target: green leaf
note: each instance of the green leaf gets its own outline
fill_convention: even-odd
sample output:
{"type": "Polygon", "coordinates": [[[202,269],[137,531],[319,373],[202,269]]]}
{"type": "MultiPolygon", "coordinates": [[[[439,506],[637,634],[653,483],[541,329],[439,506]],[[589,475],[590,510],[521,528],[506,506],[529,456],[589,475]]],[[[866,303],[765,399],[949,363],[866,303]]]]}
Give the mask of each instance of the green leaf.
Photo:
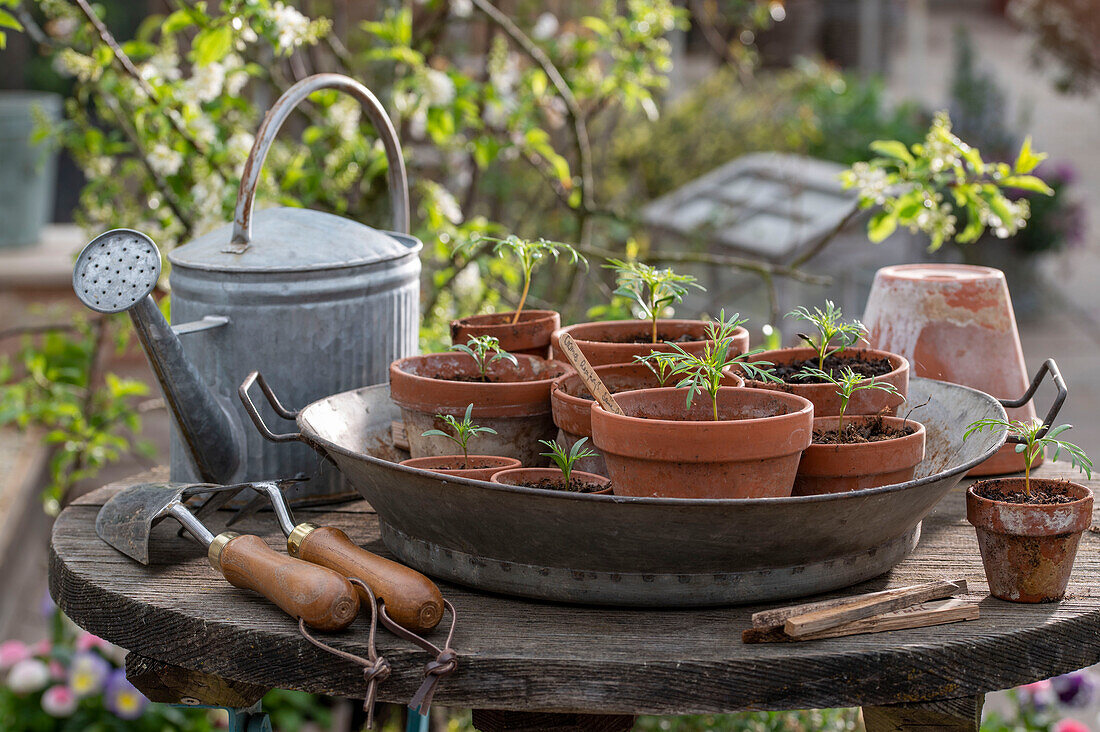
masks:
{"type": "Polygon", "coordinates": [[[192,57],[197,65],[202,66],[221,61],[233,49],[233,37],[231,28],[227,25],[223,25],[201,31],[195,38],[192,47],[192,57]]]}
{"type": "Polygon", "coordinates": [[[893,234],[897,226],[897,217],[895,213],[882,210],[873,215],[868,224],[868,236],[871,241],[875,243],[881,242],[893,234]]]}
{"type": "Polygon", "coordinates": [[[1048,157],[1046,153],[1036,153],[1032,151],[1031,137],[1027,136],[1024,141],[1014,166],[1014,172],[1018,174],[1026,174],[1031,172],[1044,160],[1048,157]]]}
{"type": "Polygon", "coordinates": [[[6,11],[0,9],[0,28],[9,28],[18,31],[22,31],[23,27],[19,21],[12,15],[6,11]]]}
{"type": "Polygon", "coordinates": [[[894,140],[877,140],[870,143],[870,149],[878,154],[897,159],[909,164],[915,162],[914,158],[904,143],[894,140]]]}
{"type": "Polygon", "coordinates": [[[1041,193],[1049,196],[1054,194],[1054,190],[1044,181],[1040,177],[1029,175],[1018,175],[1004,178],[998,181],[998,185],[1002,187],[1009,187],[1041,193]]]}
{"type": "Polygon", "coordinates": [[[612,30],[606,21],[596,17],[589,16],[581,19],[581,24],[601,37],[607,37],[612,34],[612,30]]]}

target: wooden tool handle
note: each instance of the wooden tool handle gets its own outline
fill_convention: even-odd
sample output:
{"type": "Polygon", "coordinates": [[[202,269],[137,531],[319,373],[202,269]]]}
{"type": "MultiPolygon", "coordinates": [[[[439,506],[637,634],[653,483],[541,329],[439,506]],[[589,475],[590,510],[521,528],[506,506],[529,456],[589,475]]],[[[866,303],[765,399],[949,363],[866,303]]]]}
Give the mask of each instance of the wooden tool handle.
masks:
{"type": "MultiPolygon", "coordinates": [[[[324,631],[343,630],[354,620],[359,610],[359,597],[351,583],[338,572],[276,552],[257,536],[244,534],[225,540],[217,556],[217,567],[232,585],[256,591],[271,601],[294,618],[302,618],[309,627],[324,631]]],[[[214,542],[222,544],[219,536],[214,542]]]]}
{"type": "Polygon", "coordinates": [[[577,372],[580,378],[594,398],[606,411],[618,415],[624,415],[624,413],[580,349],[571,335],[567,333],[562,333],[559,338],[559,343],[564,353],[577,372]]]}
{"type": "MultiPolygon", "coordinates": [[[[358,547],[343,531],[334,527],[326,526],[313,529],[301,540],[296,555],[307,561],[333,569],[345,576],[361,579],[385,605],[387,614],[398,624],[416,633],[433,629],[441,620],[444,608],[442,595],[434,583],[421,573],[358,547]]],[[[364,602],[369,602],[365,592],[360,591],[364,602]]]]}

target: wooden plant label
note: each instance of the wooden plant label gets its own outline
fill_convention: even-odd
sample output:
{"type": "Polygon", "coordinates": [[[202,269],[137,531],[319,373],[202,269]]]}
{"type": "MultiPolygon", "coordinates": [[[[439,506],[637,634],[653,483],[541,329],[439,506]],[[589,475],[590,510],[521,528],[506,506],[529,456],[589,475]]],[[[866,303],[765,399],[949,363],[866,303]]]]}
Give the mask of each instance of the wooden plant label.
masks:
{"type": "Polygon", "coordinates": [[[559,341],[560,345],[566,356],[577,372],[580,378],[598,403],[607,411],[614,414],[625,416],[623,412],[593,368],[591,364],[581,351],[572,336],[567,333],[562,333],[559,341]]]}

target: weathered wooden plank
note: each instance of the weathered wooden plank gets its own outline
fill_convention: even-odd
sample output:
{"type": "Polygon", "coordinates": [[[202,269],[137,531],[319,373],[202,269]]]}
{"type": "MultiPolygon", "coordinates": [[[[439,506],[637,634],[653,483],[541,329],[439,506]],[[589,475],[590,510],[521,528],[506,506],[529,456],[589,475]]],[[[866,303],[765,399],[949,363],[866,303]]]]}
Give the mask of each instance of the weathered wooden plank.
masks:
{"type": "Polygon", "coordinates": [[[202,704],[232,708],[251,708],[269,691],[270,687],[240,682],[231,681],[195,670],[186,669],[128,652],[125,661],[127,679],[151,701],[172,704],[193,705],[202,704]]]}
{"type": "Polygon", "coordinates": [[[872,707],[864,707],[862,711],[866,732],[977,732],[980,726],[981,712],[984,702],[984,695],[973,696],[927,703],[872,707]]]}

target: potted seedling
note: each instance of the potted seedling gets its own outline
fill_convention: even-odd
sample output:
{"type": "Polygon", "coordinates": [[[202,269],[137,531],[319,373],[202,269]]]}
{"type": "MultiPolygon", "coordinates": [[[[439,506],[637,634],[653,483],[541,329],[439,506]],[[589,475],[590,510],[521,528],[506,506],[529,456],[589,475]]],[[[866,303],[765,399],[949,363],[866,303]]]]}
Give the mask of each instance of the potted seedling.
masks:
{"type": "Polygon", "coordinates": [[[608,478],[574,469],[579,460],[594,457],[597,453],[585,444],[586,440],[582,438],[569,448],[564,447],[555,440],[540,440],[539,442],[550,450],[539,454],[551,459],[558,468],[514,468],[495,473],[492,478],[492,482],[509,485],[593,494],[610,494],[612,490],[608,478]]]}
{"type": "Polygon", "coordinates": [[[571,245],[542,239],[532,241],[511,235],[505,238],[479,236],[470,240],[464,248],[468,249],[486,243],[491,244],[493,253],[502,257],[512,257],[518,264],[522,275],[523,287],[515,311],[470,316],[453,321],[451,325],[452,343],[463,343],[471,336],[492,336],[498,339],[502,347],[512,353],[532,355],[545,358],[549,356],[551,333],[560,327],[560,314],[552,310],[524,310],[534,270],[549,257],[556,261],[564,256],[573,264],[586,261],[571,245]]]}
{"type": "MultiPolygon", "coordinates": [[[[840,408],[840,398],[834,385],[823,375],[838,374],[845,366],[866,379],[874,378],[876,382],[892,384],[896,390],[892,392],[877,389],[857,391],[847,406],[850,415],[879,414],[894,415],[908,392],[909,362],[899,355],[857,346],[867,333],[864,327],[857,319],[845,321],[841,309],[827,299],[824,310],[816,307],[811,311],[801,306],[788,313],[785,317],[804,321],[809,332],[798,334],[806,346],[766,351],[760,357],[776,364],[773,373],[784,383],[772,386],[801,396],[813,402],[816,417],[836,415],[840,408]]],[[[768,384],[752,382],[747,385],[756,388],[768,387],[768,384]]]]}
{"type": "Polygon", "coordinates": [[[912,479],[917,466],[923,460],[926,433],[923,424],[906,419],[880,415],[858,415],[845,417],[852,398],[863,391],[879,391],[900,397],[894,384],[865,378],[846,365],[838,374],[814,368],[803,371],[803,377],[831,385],[841,401],[837,415],[814,418],[813,443],[803,452],[792,495],[809,495],[844,492],[901,483],[912,479]]]}
{"type": "Polygon", "coordinates": [[[646,360],[661,363],[676,383],[671,387],[622,392],[614,396],[624,415],[612,414],[596,403],[591,409],[592,440],[603,455],[617,495],[698,498],[733,498],[790,496],[801,453],[811,442],[813,407],[806,399],[783,392],[723,386],[724,372],[733,366],[761,381],[769,380],[769,363],[757,360],[758,351],[740,353],[732,341],[742,321],[735,316],[727,320],[724,315],[707,326],[708,345],[697,355],[676,344],[666,344],[669,353],[647,355],[646,360]]]}
{"type": "Polygon", "coordinates": [[[564,364],[532,356],[506,353],[492,336],[472,337],[449,352],[407,357],[390,364],[391,397],[401,410],[413,458],[446,455],[448,443],[422,433],[438,428],[437,415],[450,415],[460,419],[472,403],[471,418],[494,431],[479,435],[479,451],[485,454],[516,458],[523,464],[539,463],[538,451],[530,446],[531,439],[553,439],[556,429],[552,421],[549,394],[553,379],[572,371],[564,364]]]}
{"type": "Polygon", "coordinates": [[[1023,421],[989,418],[970,423],[963,439],[982,431],[1001,431],[1018,443],[1014,449],[1024,457],[1025,477],[997,478],[979,481],[970,486],[966,495],[967,520],[974,526],[991,594],[1003,600],[1032,603],[1060,600],[1064,597],[1081,535],[1092,523],[1093,493],[1087,486],[1061,479],[1033,478],[1029,472],[1047,448],[1052,450],[1051,459],[1056,461],[1064,450],[1072,465],[1091,479],[1092,461],[1079,446],[1057,438],[1071,426],[1063,425],[1045,431],[1040,420],[1023,421]]]}
{"type": "MultiPolygon", "coordinates": [[[[567,332],[574,338],[579,348],[593,366],[621,363],[633,363],[638,356],[645,356],[652,352],[666,350],[664,343],[672,341],[688,352],[699,353],[706,344],[706,323],[702,321],[666,319],[659,316],[671,305],[682,301],[690,288],[704,290],[692,276],[678,274],[669,269],[659,269],[643,263],[611,259],[606,266],[615,270],[617,286],[614,294],[630,299],[644,319],[580,323],[558,330],[551,337],[555,358],[561,351],[559,343],[560,333],[567,332]]],[[[749,333],[740,327],[733,337],[733,349],[737,352],[748,351],[749,333]]]]}
{"type": "Polygon", "coordinates": [[[520,467],[520,461],[513,458],[489,455],[470,455],[468,451],[468,443],[475,436],[485,434],[497,435],[494,429],[474,424],[472,420],[473,403],[468,406],[461,421],[451,414],[437,414],[436,418],[446,429],[430,429],[421,433],[422,437],[442,437],[454,444],[461,450],[461,454],[414,458],[400,462],[404,466],[462,477],[481,480],[489,480],[494,473],[506,469],[520,467]]]}

